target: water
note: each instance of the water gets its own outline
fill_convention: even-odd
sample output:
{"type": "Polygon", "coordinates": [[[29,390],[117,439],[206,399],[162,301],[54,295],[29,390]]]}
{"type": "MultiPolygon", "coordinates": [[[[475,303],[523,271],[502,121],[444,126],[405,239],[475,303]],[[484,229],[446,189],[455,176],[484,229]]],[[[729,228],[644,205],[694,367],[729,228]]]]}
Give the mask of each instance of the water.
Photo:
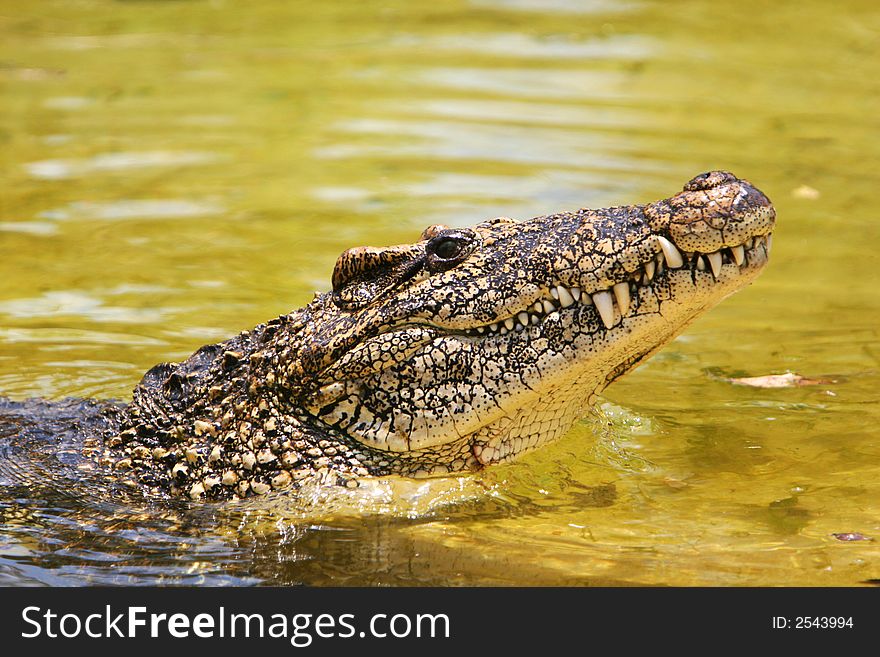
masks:
{"type": "Polygon", "coordinates": [[[736,11],[705,1],[675,3],[517,0],[342,2],[116,1],[0,1],[0,391],[14,398],[84,396],[125,399],[143,371],[304,304],[315,289],[326,290],[335,256],[352,245],[409,242],[428,224],[466,225],[498,214],[523,218],[562,209],[651,201],[672,194],[695,173],[723,167],[751,180],[775,201],[779,218],[771,264],[755,284],[706,315],[651,361],[606,391],[603,403],[562,441],[510,465],[476,475],[424,482],[382,481],[353,498],[322,493],[224,506],[136,506],[70,490],[0,487],[0,582],[7,584],[167,583],[256,584],[492,584],[851,585],[880,581],[880,356],[876,202],[880,165],[880,13],[875,3],[738,3],[736,11]],[[827,381],[816,386],[768,389],[732,385],[725,378],[789,372],[827,381]],[[845,531],[876,540],[842,541],[845,531]]]}

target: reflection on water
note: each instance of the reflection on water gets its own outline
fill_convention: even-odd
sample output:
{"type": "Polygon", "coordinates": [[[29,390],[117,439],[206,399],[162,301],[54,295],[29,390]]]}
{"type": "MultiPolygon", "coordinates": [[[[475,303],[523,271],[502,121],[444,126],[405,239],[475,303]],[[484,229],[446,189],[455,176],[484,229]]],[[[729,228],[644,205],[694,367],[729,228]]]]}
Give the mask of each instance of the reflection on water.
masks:
{"type": "Polygon", "coordinates": [[[775,201],[779,216],[772,265],[752,287],[709,313],[653,359],[606,392],[607,401],[563,440],[520,461],[471,476],[416,482],[391,478],[354,492],[318,490],[225,506],[124,502],[78,468],[73,447],[0,436],[0,584],[497,584],[850,585],[880,578],[878,399],[880,360],[874,202],[877,187],[878,9],[865,1],[844,13],[825,3],[747,3],[734,12],[697,0],[670,11],[663,3],[511,0],[363,3],[117,3],[83,2],[0,0],[0,146],[0,392],[12,397],[127,397],[143,371],[305,303],[314,289],[327,289],[335,256],[352,245],[409,242],[429,223],[463,226],[495,215],[526,217],[562,209],[649,201],[672,194],[699,171],[725,167],[753,181],[775,201]],[[788,371],[823,380],[817,386],[771,389],[734,386],[725,379],[788,371]],[[875,540],[848,542],[835,537],[848,531],[875,540]]]}

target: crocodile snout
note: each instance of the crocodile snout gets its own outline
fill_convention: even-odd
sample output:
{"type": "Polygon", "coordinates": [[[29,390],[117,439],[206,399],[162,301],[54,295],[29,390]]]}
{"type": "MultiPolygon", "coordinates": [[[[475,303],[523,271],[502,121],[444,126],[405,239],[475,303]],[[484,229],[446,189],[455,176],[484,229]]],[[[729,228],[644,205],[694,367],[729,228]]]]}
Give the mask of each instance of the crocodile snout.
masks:
{"type": "Polygon", "coordinates": [[[684,186],[683,191],[695,191],[706,190],[737,181],[737,177],[733,174],[727,171],[710,171],[698,175],[693,178],[684,186]]]}

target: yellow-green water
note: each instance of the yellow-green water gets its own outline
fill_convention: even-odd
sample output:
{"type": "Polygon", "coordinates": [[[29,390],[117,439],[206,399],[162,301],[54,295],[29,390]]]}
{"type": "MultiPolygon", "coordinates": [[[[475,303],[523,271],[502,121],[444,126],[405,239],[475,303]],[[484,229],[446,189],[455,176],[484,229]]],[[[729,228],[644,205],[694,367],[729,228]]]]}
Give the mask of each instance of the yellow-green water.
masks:
{"type": "Polygon", "coordinates": [[[384,482],[368,497],[295,510],[288,500],[172,510],[89,504],[85,496],[48,500],[0,494],[0,583],[126,583],[852,585],[880,580],[880,235],[876,197],[880,182],[880,10],[874,2],[615,2],[611,0],[286,1],[0,0],[0,392],[14,398],[84,396],[125,398],[145,370],[304,304],[315,289],[326,290],[335,256],[351,245],[409,242],[429,223],[463,225],[501,214],[522,218],[575,207],[644,202],[670,195],[697,172],[723,167],[751,180],[775,201],[779,218],[771,264],[754,285],[712,311],[645,365],[607,390],[598,415],[587,419],[558,444],[477,476],[418,483],[384,482]],[[788,372],[835,382],[802,388],[766,389],[732,386],[722,378],[788,372]],[[876,539],[844,542],[832,535],[845,531],[876,539]]]}

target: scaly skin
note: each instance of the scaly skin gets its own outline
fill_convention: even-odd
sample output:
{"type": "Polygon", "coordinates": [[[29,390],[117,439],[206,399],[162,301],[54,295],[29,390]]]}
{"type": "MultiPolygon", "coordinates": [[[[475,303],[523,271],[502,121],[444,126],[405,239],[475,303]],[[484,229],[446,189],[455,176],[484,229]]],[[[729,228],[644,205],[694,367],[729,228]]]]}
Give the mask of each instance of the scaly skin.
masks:
{"type": "Polygon", "coordinates": [[[393,474],[414,476],[470,470],[505,461],[559,437],[586,411],[599,391],[662,346],[702,312],[752,280],[765,265],[776,214],[767,198],[750,184],[724,172],[710,172],[691,180],[680,194],[655,203],[549,215],[519,222],[500,217],[464,230],[430,226],[416,243],[391,247],[351,249],[340,256],[333,274],[333,291],[317,295],[310,304],[220,344],[204,347],[182,363],[157,365],[145,375],[128,407],[109,406],[102,416],[103,435],[86,441],[85,452],[123,481],[127,480],[153,495],[180,494],[196,499],[226,499],[266,493],[312,480],[355,487],[363,476],[393,474]]]}

